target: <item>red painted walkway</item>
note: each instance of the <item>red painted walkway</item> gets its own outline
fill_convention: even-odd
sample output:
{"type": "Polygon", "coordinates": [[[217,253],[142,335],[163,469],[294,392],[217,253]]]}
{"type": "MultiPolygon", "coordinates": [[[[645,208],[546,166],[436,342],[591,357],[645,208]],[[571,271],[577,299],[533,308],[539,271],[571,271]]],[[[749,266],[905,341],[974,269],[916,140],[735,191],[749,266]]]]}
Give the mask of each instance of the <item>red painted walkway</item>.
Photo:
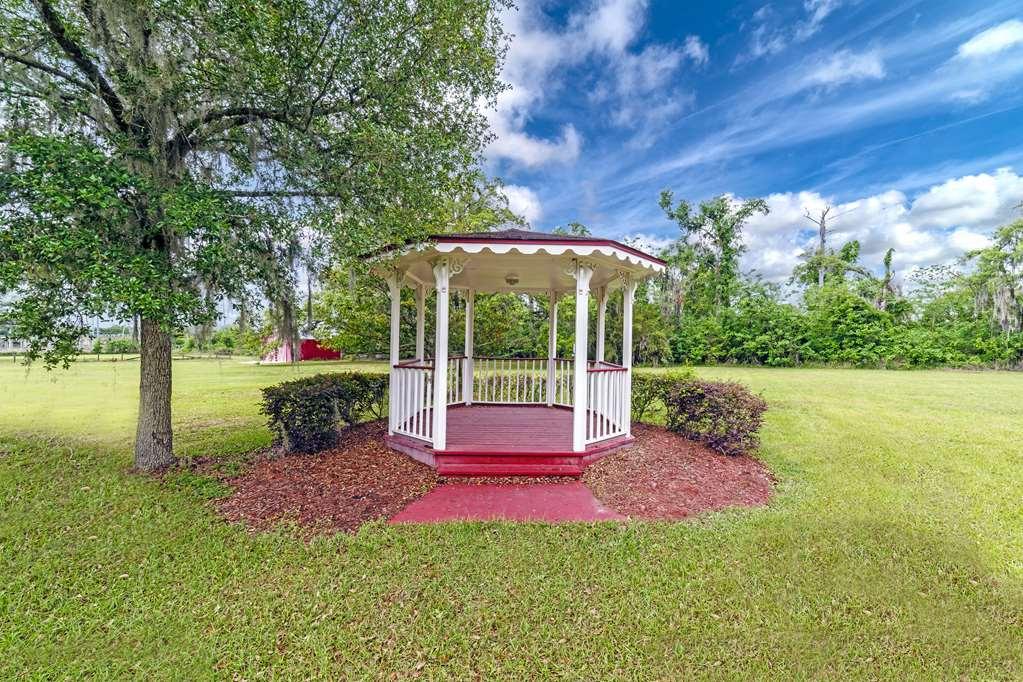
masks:
{"type": "Polygon", "coordinates": [[[497,520],[561,522],[575,521],[580,522],[618,520],[626,518],[603,506],[582,482],[561,484],[444,484],[437,487],[393,517],[390,523],[428,523],[463,520],[483,521],[497,520]]]}

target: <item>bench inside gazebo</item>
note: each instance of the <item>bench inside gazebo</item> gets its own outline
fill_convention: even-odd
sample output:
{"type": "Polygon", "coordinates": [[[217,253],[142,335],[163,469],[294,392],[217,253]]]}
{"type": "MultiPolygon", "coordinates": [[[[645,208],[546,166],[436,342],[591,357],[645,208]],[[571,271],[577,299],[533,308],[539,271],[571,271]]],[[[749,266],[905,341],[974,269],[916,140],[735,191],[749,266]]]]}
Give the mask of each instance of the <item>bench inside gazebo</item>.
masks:
{"type": "Polygon", "coordinates": [[[511,475],[540,476],[580,474],[587,465],[607,453],[631,443],[632,304],[638,281],[664,270],[664,262],[627,245],[603,238],[559,235],[512,229],[485,233],[438,235],[421,244],[390,251],[384,273],[390,290],[390,388],[387,445],[436,468],[439,474],[452,476],[511,475]],[[549,297],[548,357],[483,357],[473,354],[475,293],[513,292],[549,297]],[[623,291],[621,365],[605,361],[605,324],[608,295],[617,287],[623,291]],[[403,286],[414,288],[417,312],[415,358],[400,359],[400,300],[403,286]],[[556,345],[559,299],[574,297],[575,315],[574,353],[572,358],[557,358],[556,345]],[[449,298],[453,289],[461,292],[465,300],[464,355],[449,356],[449,298]],[[425,357],[425,304],[429,289],[436,290],[434,357],[425,357]],[[588,358],[589,296],[597,297],[596,358],[588,358]]]}

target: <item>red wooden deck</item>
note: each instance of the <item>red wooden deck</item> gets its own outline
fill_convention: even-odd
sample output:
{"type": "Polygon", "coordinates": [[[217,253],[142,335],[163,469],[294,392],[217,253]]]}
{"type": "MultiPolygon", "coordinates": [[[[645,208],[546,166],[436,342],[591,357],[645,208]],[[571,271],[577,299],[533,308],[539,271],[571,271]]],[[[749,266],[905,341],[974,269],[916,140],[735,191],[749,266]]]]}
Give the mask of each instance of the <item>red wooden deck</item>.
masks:
{"type": "Polygon", "coordinates": [[[488,476],[519,475],[525,476],[580,475],[588,464],[608,453],[631,443],[632,437],[622,436],[590,445],[585,452],[573,452],[572,447],[572,411],[564,408],[540,406],[514,406],[475,405],[449,407],[447,413],[447,449],[437,452],[425,442],[398,435],[386,437],[389,446],[435,467],[439,474],[453,476],[488,476]]]}

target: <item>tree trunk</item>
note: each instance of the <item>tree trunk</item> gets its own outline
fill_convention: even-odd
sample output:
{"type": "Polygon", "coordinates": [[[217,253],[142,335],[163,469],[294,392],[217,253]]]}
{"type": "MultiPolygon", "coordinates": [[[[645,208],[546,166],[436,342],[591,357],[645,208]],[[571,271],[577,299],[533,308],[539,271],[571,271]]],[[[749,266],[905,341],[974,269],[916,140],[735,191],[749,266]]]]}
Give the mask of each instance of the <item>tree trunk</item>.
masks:
{"type": "Polygon", "coordinates": [[[826,252],[826,221],[827,209],[821,215],[819,226],[819,247],[818,254],[820,258],[818,265],[818,287],[822,289],[825,279],[824,257],[826,252]]]}
{"type": "Polygon", "coordinates": [[[171,408],[171,335],[162,330],[157,322],[143,318],[141,322],[140,396],[134,457],[134,466],[136,470],[147,472],[159,471],[175,463],[172,441],[171,408]]]}

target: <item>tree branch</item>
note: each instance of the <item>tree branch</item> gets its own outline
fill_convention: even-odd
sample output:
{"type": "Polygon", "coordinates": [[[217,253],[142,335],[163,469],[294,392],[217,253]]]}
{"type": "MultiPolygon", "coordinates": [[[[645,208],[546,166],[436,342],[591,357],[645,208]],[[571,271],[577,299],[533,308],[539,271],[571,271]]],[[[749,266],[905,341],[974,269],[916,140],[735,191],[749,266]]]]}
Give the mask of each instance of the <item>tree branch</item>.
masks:
{"type": "Polygon", "coordinates": [[[68,57],[95,87],[99,95],[107,106],[119,129],[125,133],[130,133],[130,127],[126,121],[124,105],[112,87],[103,76],[98,67],[85,53],[83,49],[69,37],[60,18],[55,11],[49,0],[35,0],[41,16],[53,38],[68,57]]]}
{"type": "MultiPolygon", "coordinates": [[[[14,97],[42,101],[47,101],[47,96],[38,92],[24,91],[20,91],[9,88],[4,88],[0,92],[14,97]]],[[[58,93],[58,97],[65,103],[70,105],[81,104],[81,101],[69,94],[65,93],[58,93]]],[[[79,111],[78,114],[85,117],[99,125],[99,121],[86,111],[79,111]]]]}
{"type": "Polygon", "coordinates": [[[32,59],[15,54],[4,50],[0,50],[0,60],[8,60],[16,62],[33,69],[58,77],[67,82],[91,92],[93,91],[93,87],[88,83],[76,78],[72,75],[62,70],[32,59]]]}
{"type": "Polygon", "coordinates": [[[167,154],[182,156],[189,150],[197,146],[194,135],[200,127],[226,119],[230,119],[227,126],[223,127],[215,132],[221,133],[232,128],[244,125],[252,120],[271,120],[294,127],[297,123],[290,119],[286,112],[259,107],[236,106],[214,110],[183,125],[175,135],[166,144],[165,150],[167,154]]]}
{"type": "Polygon", "coordinates": [[[340,198],[341,195],[327,192],[320,192],[305,190],[228,190],[224,192],[230,196],[241,198],[260,198],[283,197],[335,198],[340,198]]]}

